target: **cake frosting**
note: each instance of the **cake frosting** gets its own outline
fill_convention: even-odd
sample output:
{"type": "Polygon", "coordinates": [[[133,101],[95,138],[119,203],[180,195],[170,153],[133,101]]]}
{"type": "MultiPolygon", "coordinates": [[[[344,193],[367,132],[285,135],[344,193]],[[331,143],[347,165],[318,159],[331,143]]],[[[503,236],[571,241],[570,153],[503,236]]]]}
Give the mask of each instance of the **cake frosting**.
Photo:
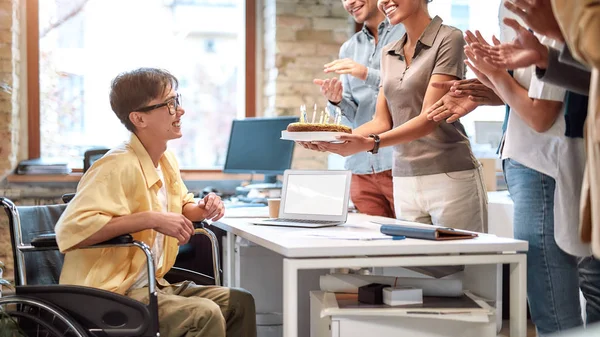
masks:
{"type": "Polygon", "coordinates": [[[350,127],[343,125],[334,124],[316,123],[307,123],[297,122],[295,123],[290,123],[287,127],[287,131],[292,132],[334,132],[353,133],[350,127]]]}

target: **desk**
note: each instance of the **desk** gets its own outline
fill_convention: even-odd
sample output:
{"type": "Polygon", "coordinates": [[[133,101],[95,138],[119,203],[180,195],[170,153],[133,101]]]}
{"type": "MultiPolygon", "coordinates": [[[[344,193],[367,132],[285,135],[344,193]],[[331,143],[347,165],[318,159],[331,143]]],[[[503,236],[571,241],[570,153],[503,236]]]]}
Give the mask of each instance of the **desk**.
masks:
{"type": "MultiPolygon", "coordinates": [[[[526,336],[526,252],[528,248],[528,242],[482,234],[477,239],[445,242],[408,239],[399,241],[385,240],[360,241],[354,240],[337,240],[300,236],[300,232],[315,231],[320,229],[288,228],[252,225],[246,218],[224,218],[213,225],[227,231],[226,251],[234,252],[236,235],[283,256],[283,337],[296,337],[298,333],[298,274],[299,270],[318,269],[376,267],[399,267],[454,265],[464,265],[468,266],[510,264],[510,284],[511,288],[510,317],[510,332],[513,337],[526,336]]],[[[379,232],[379,226],[370,222],[381,218],[358,214],[349,214],[348,223],[344,226],[335,227],[341,230],[350,230],[353,226],[379,232]]],[[[226,257],[226,279],[234,280],[234,254],[228,253],[226,257]]],[[[473,282],[469,287],[477,287],[477,282],[473,282]]],[[[481,278],[487,277],[482,273],[481,278]]]]}

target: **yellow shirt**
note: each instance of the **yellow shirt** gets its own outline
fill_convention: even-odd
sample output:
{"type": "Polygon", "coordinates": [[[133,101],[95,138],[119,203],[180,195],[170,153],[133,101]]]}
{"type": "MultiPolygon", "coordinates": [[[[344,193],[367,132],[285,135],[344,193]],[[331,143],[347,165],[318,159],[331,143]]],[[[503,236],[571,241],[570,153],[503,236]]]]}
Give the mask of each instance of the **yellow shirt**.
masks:
{"type": "MultiPolygon", "coordinates": [[[[128,215],[145,211],[161,211],[162,207],[157,197],[157,193],[162,184],[151,158],[138,138],[132,134],[130,141],[112,150],[94,164],[81,179],[75,196],[62,215],[55,228],[60,252],[66,252],[60,283],[93,287],[123,294],[133,285],[137,276],[146,266],[146,256],[139,247],[86,249],[72,250],[72,248],[98,231],[114,217],[128,215]]],[[[168,212],[182,213],[182,209],[185,204],[193,202],[193,194],[189,193],[182,180],[177,162],[173,154],[168,151],[161,157],[159,163],[163,170],[168,198],[168,212]]],[[[155,271],[158,280],[173,267],[178,250],[178,241],[174,238],[165,235],[163,265],[155,271]]],[[[152,248],[157,232],[149,229],[132,234],[134,240],[142,241],[152,248]]]]}

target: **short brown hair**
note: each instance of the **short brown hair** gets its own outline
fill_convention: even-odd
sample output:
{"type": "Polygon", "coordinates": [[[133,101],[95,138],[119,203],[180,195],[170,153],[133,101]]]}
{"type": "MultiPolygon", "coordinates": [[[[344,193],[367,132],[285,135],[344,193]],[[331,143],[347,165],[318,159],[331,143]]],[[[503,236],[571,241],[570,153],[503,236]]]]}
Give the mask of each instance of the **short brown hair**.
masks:
{"type": "Polygon", "coordinates": [[[143,107],[153,100],[162,97],[172,89],[178,89],[178,79],[166,70],[153,68],[140,68],[135,70],[124,72],[118,75],[113,79],[109,96],[112,109],[119,119],[129,131],[134,132],[135,128],[133,124],[129,119],[129,114],[135,110],[143,107]]]}

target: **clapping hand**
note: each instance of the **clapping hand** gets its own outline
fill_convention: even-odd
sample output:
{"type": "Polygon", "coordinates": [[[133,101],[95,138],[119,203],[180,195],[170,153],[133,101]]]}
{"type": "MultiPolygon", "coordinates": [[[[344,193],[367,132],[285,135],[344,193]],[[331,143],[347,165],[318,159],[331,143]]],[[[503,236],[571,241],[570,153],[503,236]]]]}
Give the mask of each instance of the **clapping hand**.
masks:
{"type": "Polygon", "coordinates": [[[468,96],[457,97],[447,94],[426,110],[427,118],[436,122],[444,120],[448,123],[455,123],[459,118],[464,116],[475,109],[479,104],[469,99],[468,96]]]}
{"type": "Polygon", "coordinates": [[[476,79],[468,79],[466,80],[458,80],[432,83],[433,87],[449,90],[444,96],[425,111],[428,119],[438,122],[444,120],[448,123],[452,123],[463,117],[480,105],[498,105],[503,104],[502,100],[495,94],[493,90],[486,86],[476,79]]]}
{"type": "Polygon", "coordinates": [[[338,74],[347,74],[362,80],[366,80],[368,72],[367,67],[348,58],[343,59],[339,59],[331,62],[324,65],[324,72],[327,73],[334,72],[338,74]]]}
{"type": "Polygon", "coordinates": [[[513,69],[524,68],[535,64],[541,68],[547,68],[547,47],[543,45],[533,33],[523,27],[515,19],[506,18],[503,22],[517,33],[517,37],[513,42],[501,44],[493,46],[482,46],[489,55],[491,63],[496,66],[508,69],[513,69]]]}
{"type": "Polygon", "coordinates": [[[333,104],[337,105],[341,102],[342,98],[343,89],[342,82],[335,78],[329,79],[314,79],[313,83],[320,86],[320,90],[323,95],[327,100],[333,104]]]}
{"type": "Polygon", "coordinates": [[[541,34],[559,41],[564,41],[563,36],[554,14],[553,11],[550,0],[511,0],[504,2],[504,6],[510,11],[522,18],[526,25],[534,31],[541,34]]]}
{"type": "MultiPolygon", "coordinates": [[[[489,77],[495,73],[503,70],[499,67],[493,64],[491,60],[491,56],[489,53],[489,47],[491,47],[478,31],[476,31],[477,36],[467,29],[465,39],[468,44],[464,47],[465,53],[468,59],[465,62],[469,68],[473,70],[478,79],[487,86],[492,87],[494,86],[490,83],[485,83],[484,81],[489,82],[489,77]]],[[[499,45],[500,41],[493,37],[494,44],[499,45]]]]}
{"type": "Polygon", "coordinates": [[[455,97],[468,97],[469,99],[482,105],[500,105],[504,104],[491,88],[484,84],[478,79],[473,79],[457,80],[441,82],[435,82],[431,85],[436,88],[448,90],[448,95],[455,97]]]}

